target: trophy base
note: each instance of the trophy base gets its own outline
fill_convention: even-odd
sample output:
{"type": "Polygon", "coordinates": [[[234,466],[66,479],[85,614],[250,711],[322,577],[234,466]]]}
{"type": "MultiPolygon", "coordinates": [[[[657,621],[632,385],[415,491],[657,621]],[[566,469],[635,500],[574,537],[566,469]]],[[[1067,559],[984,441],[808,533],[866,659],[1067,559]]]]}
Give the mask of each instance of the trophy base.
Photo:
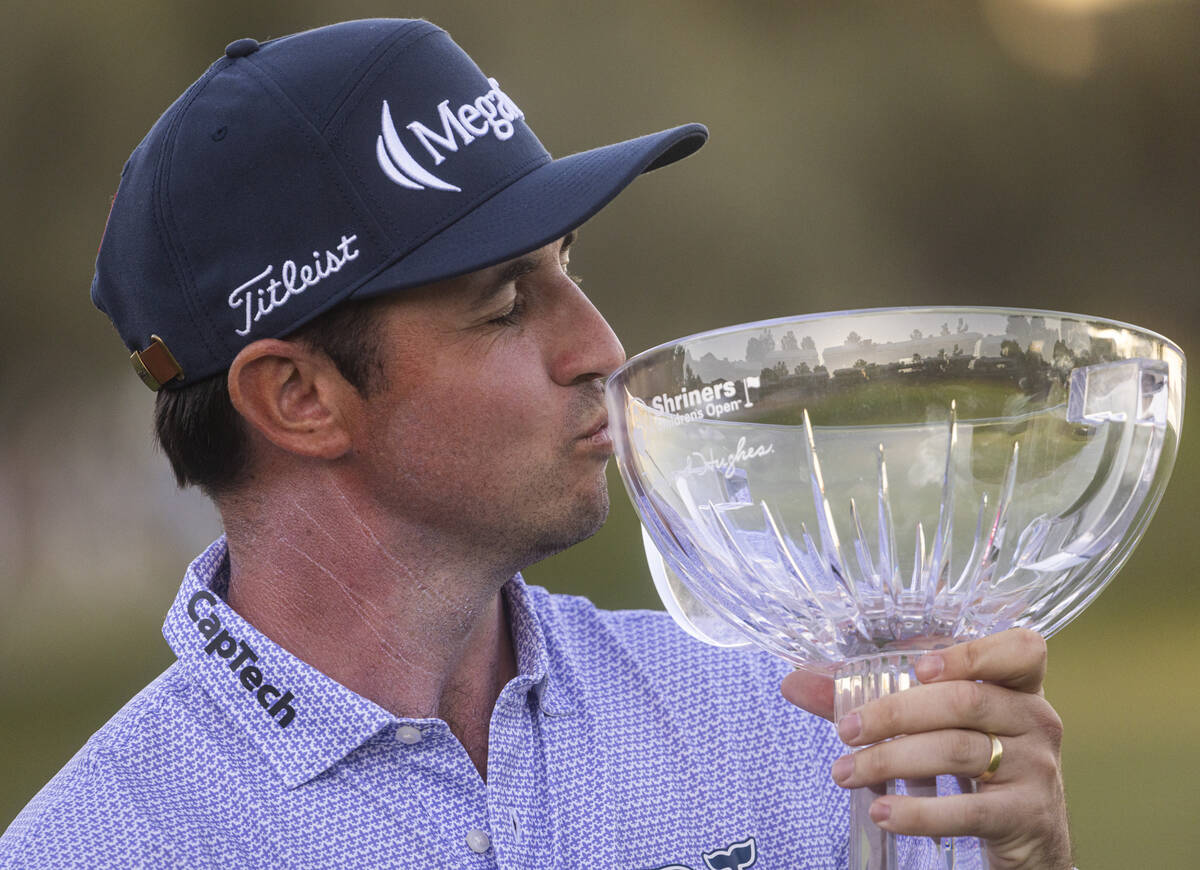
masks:
{"type": "MultiPolygon", "coordinates": [[[[877,797],[886,794],[904,794],[921,797],[970,792],[975,789],[972,781],[947,776],[920,780],[893,780],[878,786],[852,789],[849,828],[849,867],[853,870],[911,870],[915,868],[935,868],[945,870],[988,870],[986,851],[981,841],[973,837],[939,838],[901,836],[881,830],[869,817],[869,807],[877,797]]],[[[835,721],[867,702],[918,685],[913,669],[916,663],[926,652],[947,644],[930,643],[928,649],[884,653],[854,659],[838,666],[835,672],[835,721]]]]}

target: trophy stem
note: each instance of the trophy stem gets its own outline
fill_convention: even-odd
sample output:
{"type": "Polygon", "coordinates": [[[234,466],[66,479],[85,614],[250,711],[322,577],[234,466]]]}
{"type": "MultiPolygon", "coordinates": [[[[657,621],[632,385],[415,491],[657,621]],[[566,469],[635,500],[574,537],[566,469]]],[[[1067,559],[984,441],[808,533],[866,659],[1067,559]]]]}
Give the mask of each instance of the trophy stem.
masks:
{"type": "MultiPolygon", "coordinates": [[[[931,797],[938,794],[937,779],[917,780],[893,780],[878,786],[851,789],[849,832],[849,870],[901,870],[907,866],[938,867],[947,870],[987,870],[986,850],[976,838],[946,838],[939,840],[921,837],[900,836],[883,831],[869,818],[869,807],[876,798],[885,794],[902,794],[931,797]]],[[[919,684],[912,669],[927,649],[885,653],[855,659],[839,666],[835,673],[835,721],[867,702],[919,684]]],[[[969,790],[974,785],[967,781],[959,786],[969,790]]]]}

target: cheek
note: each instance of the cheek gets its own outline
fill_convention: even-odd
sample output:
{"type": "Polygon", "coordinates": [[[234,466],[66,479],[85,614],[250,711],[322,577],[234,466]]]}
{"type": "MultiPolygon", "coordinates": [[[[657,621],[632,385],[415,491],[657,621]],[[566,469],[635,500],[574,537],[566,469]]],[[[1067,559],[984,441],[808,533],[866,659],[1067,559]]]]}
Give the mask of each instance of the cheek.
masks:
{"type": "Polygon", "coordinates": [[[421,457],[439,456],[442,465],[471,466],[501,464],[509,467],[527,455],[530,462],[545,461],[566,438],[565,410],[553,407],[553,392],[534,382],[534,378],[494,377],[506,369],[502,364],[496,364],[485,381],[478,372],[454,372],[448,369],[433,373],[422,383],[410,390],[389,416],[386,435],[390,443],[411,461],[421,457]]]}

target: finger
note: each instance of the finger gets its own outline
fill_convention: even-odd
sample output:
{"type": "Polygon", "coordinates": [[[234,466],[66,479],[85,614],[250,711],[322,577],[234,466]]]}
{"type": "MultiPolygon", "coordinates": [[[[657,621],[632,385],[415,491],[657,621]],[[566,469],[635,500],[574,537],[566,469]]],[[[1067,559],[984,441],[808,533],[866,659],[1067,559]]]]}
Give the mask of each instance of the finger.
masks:
{"type": "Polygon", "coordinates": [[[1011,798],[1001,791],[976,794],[947,795],[936,797],[918,797],[890,795],[876,799],[870,806],[869,815],[877,825],[887,831],[903,835],[945,837],[974,836],[986,839],[996,839],[1011,835],[1014,822],[1014,811],[1011,798]]]}
{"type": "Polygon", "coordinates": [[[1045,640],[1034,631],[1018,628],[943,649],[923,656],[915,666],[916,677],[923,683],[940,682],[951,680],[982,680],[1027,693],[1040,693],[1046,672],[1047,653],[1045,640]]]}
{"type": "Polygon", "coordinates": [[[791,703],[809,712],[831,721],[834,713],[834,679],[828,675],[803,669],[798,669],[785,677],[781,685],[781,694],[791,703]]]}
{"type": "Polygon", "coordinates": [[[849,713],[838,722],[838,733],[843,742],[855,746],[871,744],[889,738],[951,728],[971,729],[1003,736],[1015,736],[1037,729],[1053,733],[1061,731],[1061,723],[1053,709],[1043,698],[984,683],[959,680],[952,682],[918,686],[872,701],[849,713]]]}
{"type": "Polygon", "coordinates": [[[1064,868],[1072,866],[1065,814],[1026,795],[1014,794],[1010,791],[993,791],[988,793],[933,797],[886,796],[876,799],[869,808],[869,816],[879,827],[891,833],[914,836],[945,837],[975,836],[987,841],[989,858],[996,862],[993,866],[1064,868]]]}
{"type": "MultiPolygon", "coordinates": [[[[969,778],[982,775],[992,759],[992,740],[982,732],[964,729],[947,729],[903,737],[877,744],[840,758],[833,764],[831,772],[834,780],[843,788],[854,788],[881,783],[893,779],[919,779],[948,774],[969,778]]],[[[1017,762],[1001,757],[1001,763],[989,782],[1002,784],[1014,775],[1017,762]]],[[[1017,738],[1011,738],[1006,752],[1017,738]]],[[[1020,758],[1019,750],[1011,757],[1020,758]]]]}

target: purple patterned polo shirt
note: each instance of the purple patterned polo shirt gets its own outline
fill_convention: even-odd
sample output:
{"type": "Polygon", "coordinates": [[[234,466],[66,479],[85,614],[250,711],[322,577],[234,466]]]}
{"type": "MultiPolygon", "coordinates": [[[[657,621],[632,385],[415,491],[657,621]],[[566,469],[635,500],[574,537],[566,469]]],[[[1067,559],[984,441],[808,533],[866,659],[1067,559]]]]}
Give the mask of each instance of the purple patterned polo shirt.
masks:
{"type": "Polygon", "coordinates": [[[714,649],[692,640],[658,611],[601,611],[583,598],[551,594],[516,577],[505,586],[519,673],[502,691],[491,717],[486,782],[443,720],[397,718],[277,646],[224,603],[230,565],[223,537],[192,562],[163,629],[178,660],[104,725],[18,816],[0,841],[0,868],[311,868],[545,868],[717,870],[846,867],[847,794],[831,782],[829,766],[844,750],[829,724],[790,705],[778,693],[787,666],[763,653],[714,649]]]}

